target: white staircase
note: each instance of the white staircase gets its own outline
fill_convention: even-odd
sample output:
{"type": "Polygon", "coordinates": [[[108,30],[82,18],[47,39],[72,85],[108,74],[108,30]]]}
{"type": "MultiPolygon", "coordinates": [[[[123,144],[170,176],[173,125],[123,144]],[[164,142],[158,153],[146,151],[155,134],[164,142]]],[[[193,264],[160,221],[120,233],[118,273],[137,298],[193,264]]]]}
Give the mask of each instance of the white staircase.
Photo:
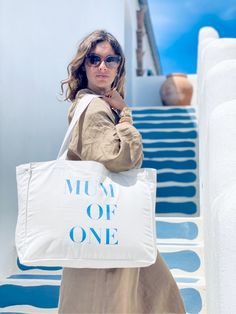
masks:
{"type": "MultiPolygon", "coordinates": [[[[157,227],[157,245],[160,252],[174,276],[184,301],[187,313],[206,313],[204,263],[204,250],[203,224],[198,202],[198,156],[197,121],[195,108],[189,106],[184,108],[171,107],[137,107],[133,109],[135,125],[140,131],[143,138],[145,159],[143,163],[143,167],[155,167],[158,171],[157,203],[156,207],[157,215],[156,219],[157,227]]],[[[27,267],[17,262],[17,268],[15,273],[0,282],[0,313],[57,313],[61,272],[61,268],[27,267]]]]}
{"type": "Polygon", "coordinates": [[[197,119],[195,107],[187,106],[189,107],[152,107],[134,108],[134,117],[135,125],[142,134],[144,146],[144,167],[155,167],[158,173],[157,178],[157,196],[156,211],[157,215],[156,219],[157,227],[157,245],[160,252],[172,273],[178,285],[185,304],[187,313],[206,313],[205,279],[204,270],[204,251],[203,222],[199,207],[198,182],[198,142],[197,119]]]}
{"type": "Polygon", "coordinates": [[[165,228],[165,224],[167,224],[166,229],[170,231],[170,226],[175,231],[173,237],[163,238],[158,238],[157,243],[158,248],[162,256],[166,262],[174,277],[180,289],[180,291],[184,301],[187,313],[206,313],[205,294],[204,264],[203,243],[201,235],[202,231],[202,219],[198,217],[193,218],[189,217],[180,218],[170,217],[163,218],[161,217],[157,217],[157,232],[161,233],[160,229],[165,228]],[[174,237],[174,236],[178,233],[178,237],[174,237]]]}

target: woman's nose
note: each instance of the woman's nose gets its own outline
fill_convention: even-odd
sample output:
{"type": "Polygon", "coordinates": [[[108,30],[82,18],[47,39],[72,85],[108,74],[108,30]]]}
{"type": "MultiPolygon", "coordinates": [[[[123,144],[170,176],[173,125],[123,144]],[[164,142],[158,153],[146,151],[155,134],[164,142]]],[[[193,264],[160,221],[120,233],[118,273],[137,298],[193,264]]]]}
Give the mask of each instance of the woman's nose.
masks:
{"type": "Polygon", "coordinates": [[[99,69],[103,69],[107,70],[107,68],[104,60],[100,63],[99,68],[99,69]]]}

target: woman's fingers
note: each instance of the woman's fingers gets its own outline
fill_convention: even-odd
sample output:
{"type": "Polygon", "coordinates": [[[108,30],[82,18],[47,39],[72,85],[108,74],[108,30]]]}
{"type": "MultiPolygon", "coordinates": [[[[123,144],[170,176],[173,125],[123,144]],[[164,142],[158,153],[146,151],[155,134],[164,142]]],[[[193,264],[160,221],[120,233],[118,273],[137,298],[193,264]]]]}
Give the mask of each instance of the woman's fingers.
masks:
{"type": "Polygon", "coordinates": [[[126,105],[123,99],[120,95],[116,90],[114,90],[107,92],[102,98],[109,103],[109,105],[113,108],[120,110],[122,110],[126,105]]]}
{"type": "Polygon", "coordinates": [[[115,88],[110,91],[106,93],[105,92],[105,96],[109,98],[114,97],[115,93],[119,95],[120,97],[120,95],[116,90],[116,88],[115,88]]]}

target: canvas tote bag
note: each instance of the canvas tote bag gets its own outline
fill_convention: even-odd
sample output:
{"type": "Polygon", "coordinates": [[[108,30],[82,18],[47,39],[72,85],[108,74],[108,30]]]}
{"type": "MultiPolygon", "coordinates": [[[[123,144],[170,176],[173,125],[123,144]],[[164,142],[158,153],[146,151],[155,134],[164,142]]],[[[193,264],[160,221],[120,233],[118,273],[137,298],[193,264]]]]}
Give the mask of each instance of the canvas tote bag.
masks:
{"type": "Polygon", "coordinates": [[[73,161],[65,159],[73,128],[81,115],[92,99],[99,95],[85,95],[80,101],[66,134],[57,160],[45,162],[35,162],[20,165],[16,167],[18,198],[18,217],[16,229],[16,246],[19,259],[22,264],[38,266],[57,266],[79,268],[104,268],[137,267],[147,266],[155,263],[157,254],[156,243],[155,218],[156,186],[156,169],[135,169],[118,173],[109,172],[101,163],[93,161],[73,161]]]}

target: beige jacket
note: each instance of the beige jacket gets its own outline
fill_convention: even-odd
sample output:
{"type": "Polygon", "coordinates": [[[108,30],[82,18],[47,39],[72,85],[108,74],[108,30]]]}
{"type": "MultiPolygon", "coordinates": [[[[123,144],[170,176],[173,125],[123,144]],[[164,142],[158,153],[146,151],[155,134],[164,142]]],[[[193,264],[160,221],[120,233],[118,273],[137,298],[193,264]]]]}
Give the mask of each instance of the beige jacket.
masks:
{"type": "MultiPolygon", "coordinates": [[[[85,269],[64,268],[61,283],[58,313],[63,314],[141,314],[185,313],[184,306],[177,286],[169,270],[159,254],[154,264],[148,267],[136,268],[92,269],[85,269]]],[[[137,129],[128,123],[124,123],[116,124],[114,115],[110,107],[104,100],[96,98],[92,100],[84,114],[81,117],[74,130],[69,148],[68,159],[94,160],[103,163],[109,170],[118,172],[140,166],[143,157],[142,148],[141,137],[137,129]]],[[[69,120],[70,122],[79,100],[85,93],[92,93],[88,90],[83,90],[79,92],[78,97],[69,110],[69,120]]]]}
{"type": "MultiPolygon", "coordinates": [[[[115,114],[109,105],[102,98],[94,98],[80,118],[74,129],[69,147],[68,159],[77,160],[92,160],[100,162],[109,170],[114,172],[118,172],[140,167],[143,159],[142,144],[142,139],[140,134],[134,126],[126,122],[116,124],[115,114]]],[[[70,122],[74,114],[77,104],[79,107],[79,100],[86,94],[93,94],[89,89],[84,89],[79,91],[76,98],[69,110],[69,122],[70,122]]]]}

